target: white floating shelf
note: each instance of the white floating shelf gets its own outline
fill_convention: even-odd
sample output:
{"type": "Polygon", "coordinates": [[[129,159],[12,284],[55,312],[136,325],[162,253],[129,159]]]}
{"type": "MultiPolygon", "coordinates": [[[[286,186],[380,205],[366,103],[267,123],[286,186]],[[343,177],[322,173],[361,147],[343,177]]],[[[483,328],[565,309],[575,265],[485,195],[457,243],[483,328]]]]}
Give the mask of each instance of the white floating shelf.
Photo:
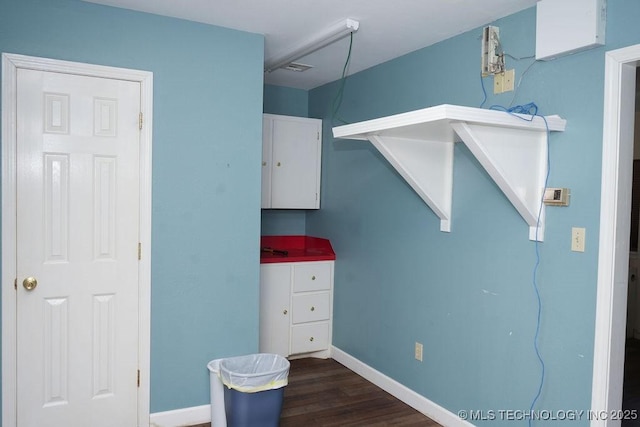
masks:
{"type": "Polygon", "coordinates": [[[565,131],[566,121],[558,116],[539,116],[517,115],[500,111],[443,104],[433,107],[333,128],[334,138],[369,140],[384,156],[441,220],[441,231],[451,232],[451,216],[453,176],[453,148],[455,142],[463,141],[528,224],[530,239],[542,241],[544,236],[544,208],[541,204],[547,171],[547,131],[565,131]]]}

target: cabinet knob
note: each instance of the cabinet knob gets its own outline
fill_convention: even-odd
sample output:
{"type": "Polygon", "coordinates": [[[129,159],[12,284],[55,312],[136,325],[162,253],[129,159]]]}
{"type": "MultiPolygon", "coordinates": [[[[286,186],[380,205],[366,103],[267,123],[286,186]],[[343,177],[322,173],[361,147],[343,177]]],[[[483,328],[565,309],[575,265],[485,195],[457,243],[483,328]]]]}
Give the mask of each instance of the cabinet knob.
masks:
{"type": "Polygon", "coordinates": [[[314,274],[311,278],[311,280],[316,280],[316,276],[314,274]]]}
{"type": "Polygon", "coordinates": [[[315,311],[315,307],[313,305],[310,309],[310,311],[313,311],[311,312],[315,311]]]}
{"type": "Polygon", "coordinates": [[[310,337],[309,341],[312,342],[314,341],[314,337],[310,337]]]}
{"type": "Polygon", "coordinates": [[[266,166],[267,165],[266,161],[263,161],[262,164],[262,166],[266,166]]]}
{"type": "Polygon", "coordinates": [[[280,167],[281,166],[281,162],[277,162],[277,167],[280,167]]]}
{"type": "Polygon", "coordinates": [[[287,315],[288,314],[288,310],[286,309],[283,310],[283,315],[287,315]]]}

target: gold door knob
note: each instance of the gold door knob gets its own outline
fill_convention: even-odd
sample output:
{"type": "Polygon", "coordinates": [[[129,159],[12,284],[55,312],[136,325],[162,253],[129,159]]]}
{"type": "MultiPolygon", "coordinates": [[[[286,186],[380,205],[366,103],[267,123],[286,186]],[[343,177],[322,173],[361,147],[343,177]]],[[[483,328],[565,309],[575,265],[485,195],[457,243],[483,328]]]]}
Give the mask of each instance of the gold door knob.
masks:
{"type": "Polygon", "coordinates": [[[23,280],[23,286],[27,291],[31,291],[36,288],[37,284],[37,282],[36,278],[32,277],[27,277],[27,278],[23,280]]]}
{"type": "Polygon", "coordinates": [[[283,310],[283,315],[287,315],[288,311],[289,310],[284,309],[286,310],[283,310]]]}

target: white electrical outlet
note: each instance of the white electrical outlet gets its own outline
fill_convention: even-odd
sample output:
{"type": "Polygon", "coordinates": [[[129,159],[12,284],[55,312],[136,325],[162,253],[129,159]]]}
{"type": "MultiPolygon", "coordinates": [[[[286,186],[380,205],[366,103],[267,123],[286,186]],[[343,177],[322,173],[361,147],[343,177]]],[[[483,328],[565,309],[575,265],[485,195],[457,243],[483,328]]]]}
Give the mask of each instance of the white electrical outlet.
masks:
{"type": "Polygon", "coordinates": [[[423,346],[421,343],[417,342],[415,344],[415,359],[421,362],[423,361],[423,346]]]}

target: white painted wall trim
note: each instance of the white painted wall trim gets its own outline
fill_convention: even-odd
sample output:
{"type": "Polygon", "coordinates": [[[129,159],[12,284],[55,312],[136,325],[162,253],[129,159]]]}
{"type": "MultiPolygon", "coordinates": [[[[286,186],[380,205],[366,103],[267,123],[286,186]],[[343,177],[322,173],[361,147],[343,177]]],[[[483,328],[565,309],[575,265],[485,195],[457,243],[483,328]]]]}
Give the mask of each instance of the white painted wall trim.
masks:
{"type": "Polygon", "coordinates": [[[211,405],[203,405],[201,406],[193,407],[174,410],[156,413],[151,414],[150,421],[150,427],[177,427],[195,425],[211,422],[211,405]]]}
{"type": "MultiPolygon", "coordinates": [[[[631,201],[635,88],[636,68],[640,59],[640,44],[629,47],[607,52],[605,58],[603,139],[601,196],[599,249],[592,393],[591,410],[611,412],[621,410],[624,362],[629,251],[629,242],[631,201]]],[[[591,427],[609,427],[620,426],[620,420],[591,420],[591,427]]]]}
{"type": "Polygon", "coordinates": [[[151,297],[151,230],[152,130],[153,74],[149,72],[4,53],[2,57],[2,145],[1,149],[2,163],[1,183],[2,193],[2,274],[1,278],[2,334],[2,426],[9,427],[16,426],[16,296],[13,284],[16,277],[16,217],[5,213],[16,211],[16,118],[17,70],[21,68],[124,80],[139,82],[141,86],[141,106],[144,117],[144,123],[140,138],[140,240],[142,247],[139,275],[139,362],[141,373],[138,401],[138,426],[149,426],[150,378],[150,319],[151,297]]]}
{"type": "Polygon", "coordinates": [[[467,421],[463,420],[451,412],[389,377],[362,362],[354,357],[334,346],[332,348],[332,358],[357,374],[361,376],[392,395],[398,399],[442,425],[450,427],[469,427],[474,425],[467,421]]]}

